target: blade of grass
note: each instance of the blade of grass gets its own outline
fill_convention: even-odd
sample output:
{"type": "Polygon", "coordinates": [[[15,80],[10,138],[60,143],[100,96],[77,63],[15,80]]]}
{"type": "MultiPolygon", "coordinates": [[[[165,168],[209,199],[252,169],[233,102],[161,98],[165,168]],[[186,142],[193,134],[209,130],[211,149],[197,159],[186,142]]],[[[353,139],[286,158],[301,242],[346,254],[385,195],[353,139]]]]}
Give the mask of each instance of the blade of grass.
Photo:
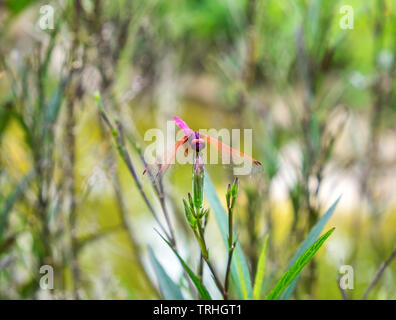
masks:
{"type": "MultiPolygon", "coordinates": [[[[336,200],[331,206],[319,220],[311,230],[306,238],[300,246],[291,260],[288,265],[287,269],[291,267],[295,262],[318,238],[323,229],[333,214],[338,203],[341,197],[340,195],[336,200]]],[[[299,277],[297,277],[284,292],[280,300],[288,300],[291,296],[297,283],[299,277]]]]}
{"type": "Polygon", "coordinates": [[[54,123],[56,120],[59,114],[62,104],[64,93],[64,92],[69,81],[69,78],[64,78],[60,80],[59,86],[53,94],[50,101],[47,106],[45,112],[44,120],[46,125],[50,125],[54,123]]]}
{"type": "Polygon", "coordinates": [[[253,291],[253,299],[255,300],[259,300],[260,298],[262,286],[264,275],[266,259],[266,254],[268,239],[269,238],[268,234],[267,234],[264,240],[264,242],[260,255],[257,267],[257,271],[254,284],[253,291]]]}
{"type": "Polygon", "coordinates": [[[202,299],[207,300],[212,300],[212,299],[209,293],[206,288],[201,281],[192,271],[178,253],[172,246],[170,242],[165,239],[159,232],[157,232],[162,239],[164,240],[174,253],[177,257],[180,262],[192,281],[196,287],[202,299]]]}
{"type": "Polygon", "coordinates": [[[289,286],[292,282],[300,273],[303,269],[313,257],[319,249],[333,232],[336,228],[332,228],[323,235],[308,249],[301,255],[293,265],[293,266],[286,271],[274,287],[270,292],[265,299],[268,300],[275,300],[279,298],[284,290],[289,286]]]}
{"type": "Polygon", "coordinates": [[[36,0],[21,0],[19,1],[10,1],[6,2],[6,5],[12,15],[16,15],[21,12],[28,7],[38,1],[36,0]]]}
{"type": "MultiPolygon", "coordinates": [[[[240,299],[252,299],[253,293],[250,275],[245,256],[239,243],[237,243],[236,246],[233,259],[231,265],[231,276],[236,288],[237,293],[240,299]]],[[[228,248],[228,218],[225,210],[221,204],[213,184],[207,172],[205,172],[205,178],[204,191],[214,215],[222,236],[226,248],[228,248]]]]}
{"type": "Polygon", "coordinates": [[[150,257],[159,285],[162,294],[165,299],[170,300],[185,300],[179,288],[169,276],[155,256],[155,255],[151,247],[149,247],[149,253],[150,257]]]}
{"type": "Polygon", "coordinates": [[[8,219],[9,215],[12,210],[14,205],[18,199],[24,191],[28,185],[33,176],[33,172],[30,172],[19,181],[14,191],[3,201],[3,205],[0,211],[0,239],[2,239],[4,231],[7,229],[8,219]]]}

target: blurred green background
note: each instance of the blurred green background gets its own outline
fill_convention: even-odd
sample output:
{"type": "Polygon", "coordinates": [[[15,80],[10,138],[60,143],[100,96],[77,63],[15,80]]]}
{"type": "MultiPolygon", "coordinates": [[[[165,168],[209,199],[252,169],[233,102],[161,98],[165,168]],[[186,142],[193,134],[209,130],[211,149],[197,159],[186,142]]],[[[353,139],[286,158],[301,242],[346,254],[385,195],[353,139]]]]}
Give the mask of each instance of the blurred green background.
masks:
{"type": "MultiPolygon", "coordinates": [[[[241,178],[236,214],[236,230],[253,275],[265,234],[270,234],[265,290],[273,285],[310,229],[338,196],[343,195],[329,224],[338,228],[305,271],[294,295],[294,299],[342,299],[338,281],[340,264],[354,267],[354,289],[345,291],[349,299],[359,299],[375,275],[376,271],[396,247],[396,228],[396,83],[396,1],[288,0],[134,0],[67,0],[61,1],[7,0],[0,3],[0,299],[155,299],[161,297],[147,252],[149,244],[172,278],[182,286],[186,286],[180,264],[155,232],[156,225],[125,165],[117,153],[110,133],[100,120],[93,94],[101,91],[105,108],[112,119],[120,119],[125,129],[128,146],[138,174],[145,169],[138,152],[149,143],[142,140],[147,129],[166,127],[166,122],[176,115],[183,118],[193,129],[253,128],[253,156],[264,164],[261,172],[241,178]],[[54,290],[41,290],[39,268],[45,263],[54,267],[54,290]],[[53,28],[43,30],[40,26],[49,11],[45,4],[53,8],[53,28]],[[340,11],[344,5],[350,6],[349,17],[340,11]],[[341,28],[346,20],[353,28],[341,28]]],[[[185,221],[181,200],[191,190],[191,166],[176,165],[165,175],[164,184],[167,204],[183,256],[193,267],[200,252],[185,221]]],[[[396,263],[392,263],[368,296],[372,299],[396,299],[396,263]]],[[[210,250],[221,273],[225,269],[226,255],[215,220],[210,217],[207,234],[210,250]]],[[[224,204],[227,185],[234,180],[230,168],[207,165],[207,169],[224,204]]],[[[155,210],[161,210],[149,180],[139,176],[155,210]]]]}

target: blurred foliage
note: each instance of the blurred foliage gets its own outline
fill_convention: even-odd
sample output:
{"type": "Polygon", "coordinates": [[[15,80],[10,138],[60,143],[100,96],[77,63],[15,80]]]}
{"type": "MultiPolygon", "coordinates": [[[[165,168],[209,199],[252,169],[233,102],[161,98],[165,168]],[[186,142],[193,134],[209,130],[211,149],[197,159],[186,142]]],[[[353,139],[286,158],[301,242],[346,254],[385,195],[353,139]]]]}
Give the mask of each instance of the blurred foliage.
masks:
{"type": "MultiPolygon", "coordinates": [[[[338,228],[302,273],[293,295],[295,299],[321,299],[360,298],[373,280],[377,270],[395,248],[396,114],[396,2],[392,0],[361,1],[291,0],[135,0],[47,0],[0,1],[0,248],[0,299],[47,298],[150,299],[164,296],[164,287],[173,281],[182,289],[180,294],[189,299],[189,284],[177,258],[152,228],[158,228],[147,206],[148,201],[156,213],[168,211],[178,242],[180,258],[195,272],[199,262],[199,249],[185,219],[182,198],[191,188],[191,167],[176,165],[164,178],[165,202],[161,202],[149,180],[141,177],[144,166],[140,156],[150,141],[143,141],[146,130],[155,127],[166,129],[166,121],[178,114],[193,128],[253,128],[253,156],[262,162],[264,170],[240,179],[241,188],[236,206],[235,222],[240,248],[245,253],[251,279],[255,278],[261,249],[268,234],[261,298],[267,296],[310,231],[340,194],[342,198],[329,224],[338,228]],[[112,123],[122,123],[126,148],[148,199],[144,200],[139,186],[113,144],[111,135],[101,119],[93,96],[96,91],[101,92],[104,106],[112,123]],[[338,289],[339,266],[345,264],[354,267],[354,289],[343,292],[338,289]],[[54,266],[54,290],[40,290],[40,265],[54,266]],[[43,17],[40,7],[49,4],[54,8],[54,30],[41,30],[38,23],[43,17]],[[353,29],[342,29],[339,22],[346,15],[339,10],[346,4],[353,8],[353,29]],[[158,281],[158,273],[165,275],[158,281]]],[[[227,257],[214,212],[210,212],[206,235],[213,262],[223,276],[227,257]]],[[[396,265],[394,261],[386,269],[367,297],[374,299],[395,299],[396,265]]],[[[206,166],[218,195],[226,194],[227,186],[233,179],[231,170],[220,165],[206,166]]],[[[209,294],[216,299],[217,291],[206,271],[209,294]]],[[[237,297],[235,285],[230,296],[237,297]]]]}

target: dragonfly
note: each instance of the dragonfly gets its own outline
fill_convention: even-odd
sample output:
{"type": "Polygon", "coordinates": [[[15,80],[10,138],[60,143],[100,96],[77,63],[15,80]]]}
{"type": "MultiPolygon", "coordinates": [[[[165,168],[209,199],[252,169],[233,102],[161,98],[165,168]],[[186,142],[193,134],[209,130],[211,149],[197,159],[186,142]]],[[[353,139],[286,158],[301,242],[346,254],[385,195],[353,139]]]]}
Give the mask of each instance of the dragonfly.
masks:
{"type": "Polygon", "coordinates": [[[237,157],[251,162],[256,166],[261,166],[262,164],[257,160],[250,156],[245,154],[238,150],[234,149],[218,140],[208,135],[194,131],[181,119],[175,115],[173,119],[176,125],[184,132],[184,136],[176,142],[174,146],[170,148],[161,156],[157,158],[155,162],[147,166],[143,171],[143,175],[149,172],[150,176],[156,180],[163,175],[173,162],[179,149],[184,147],[186,156],[191,149],[196,157],[198,155],[204,150],[207,144],[216,148],[217,150],[231,159],[237,157]]]}

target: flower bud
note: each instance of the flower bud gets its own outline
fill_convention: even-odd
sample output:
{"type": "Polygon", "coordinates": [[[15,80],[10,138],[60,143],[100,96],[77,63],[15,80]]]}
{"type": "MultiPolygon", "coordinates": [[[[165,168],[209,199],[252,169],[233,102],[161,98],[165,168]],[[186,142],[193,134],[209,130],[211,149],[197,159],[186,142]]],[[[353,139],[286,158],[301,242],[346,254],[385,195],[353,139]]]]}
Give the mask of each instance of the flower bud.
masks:
{"type": "Polygon", "coordinates": [[[236,196],[238,192],[239,187],[238,178],[236,177],[232,186],[231,193],[232,191],[232,196],[235,197],[236,197],[236,196]]]}
{"type": "Polygon", "coordinates": [[[228,186],[226,195],[226,199],[227,207],[230,207],[231,191],[231,186],[229,183],[228,186]]]}
{"type": "Polygon", "coordinates": [[[192,228],[195,229],[196,225],[197,227],[197,222],[195,217],[190,208],[186,200],[183,197],[183,202],[185,213],[187,220],[192,228]]]}

